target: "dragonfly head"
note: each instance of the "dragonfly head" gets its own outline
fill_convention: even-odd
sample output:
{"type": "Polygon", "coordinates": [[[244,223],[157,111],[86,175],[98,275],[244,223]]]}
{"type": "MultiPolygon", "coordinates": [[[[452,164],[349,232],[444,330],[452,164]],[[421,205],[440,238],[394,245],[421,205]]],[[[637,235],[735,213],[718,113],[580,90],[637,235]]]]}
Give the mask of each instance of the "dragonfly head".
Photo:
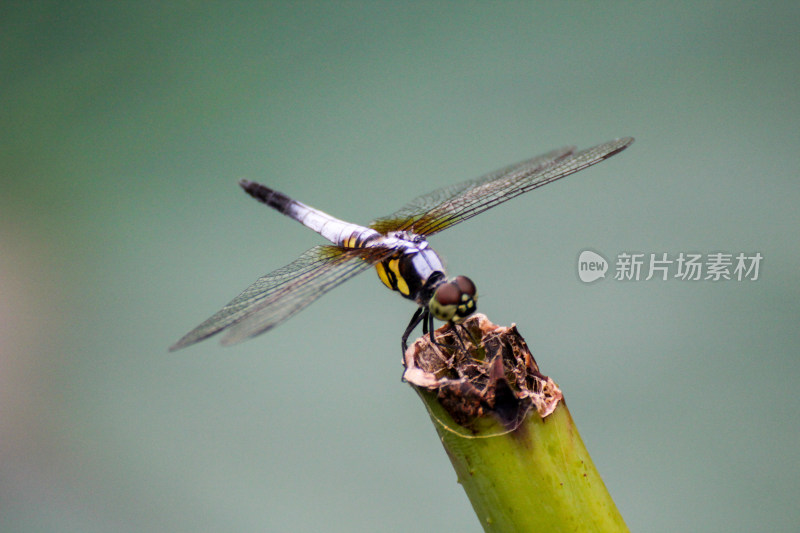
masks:
{"type": "Polygon", "coordinates": [[[473,282],[465,276],[459,276],[440,284],[436,289],[429,302],[429,308],[431,313],[436,319],[457,324],[461,322],[477,310],[477,291],[473,282]]]}

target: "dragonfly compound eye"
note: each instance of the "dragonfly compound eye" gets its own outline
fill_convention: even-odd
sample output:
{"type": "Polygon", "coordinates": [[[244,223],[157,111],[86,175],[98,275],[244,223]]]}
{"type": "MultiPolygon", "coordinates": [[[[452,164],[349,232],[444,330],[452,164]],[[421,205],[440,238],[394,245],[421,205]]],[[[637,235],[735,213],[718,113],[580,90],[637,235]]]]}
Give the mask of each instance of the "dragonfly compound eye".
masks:
{"type": "Polygon", "coordinates": [[[471,279],[465,276],[459,275],[452,282],[456,284],[463,294],[466,294],[475,299],[477,298],[477,291],[475,286],[471,279]]]}
{"type": "Polygon", "coordinates": [[[459,323],[477,310],[477,292],[474,283],[468,278],[464,276],[459,276],[439,286],[430,301],[429,306],[432,315],[439,320],[459,323]]]}

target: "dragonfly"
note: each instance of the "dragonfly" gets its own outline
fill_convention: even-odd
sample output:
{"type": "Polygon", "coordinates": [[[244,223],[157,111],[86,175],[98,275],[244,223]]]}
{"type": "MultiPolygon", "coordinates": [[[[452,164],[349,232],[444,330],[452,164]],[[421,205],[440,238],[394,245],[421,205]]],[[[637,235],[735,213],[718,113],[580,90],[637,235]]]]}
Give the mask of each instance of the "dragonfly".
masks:
{"type": "Polygon", "coordinates": [[[170,351],[181,349],[223,332],[222,345],[234,344],[266,332],[293,316],[334,288],[364,271],[374,268],[383,284],[418,306],[401,338],[401,349],[406,353],[409,337],[421,321],[424,333],[433,336],[434,318],[455,327],[476,311],[478,295],[475,284],[466,275],[448,278],[441,258],[428,243],[427,238],[522,194],[594,165],[626,149],[635,139],[626,136],[580,151],[571,145],[506,167],[478,178],[441,188],[416,198],[397,211],[363,226],[343,221],[256,182],[242,179],[239,184],[247,194],[316,232],[332,244],[314,246],[289,264],[261,277],[221,309],[171,346],[170,351]]]}

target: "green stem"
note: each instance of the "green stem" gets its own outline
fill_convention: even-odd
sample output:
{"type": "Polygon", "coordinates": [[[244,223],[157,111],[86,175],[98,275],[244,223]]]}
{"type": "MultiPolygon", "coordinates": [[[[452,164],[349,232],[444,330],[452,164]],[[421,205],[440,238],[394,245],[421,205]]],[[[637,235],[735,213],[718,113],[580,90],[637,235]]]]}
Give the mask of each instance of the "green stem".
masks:
{"type": "Polygon", "coordinates": [[[417,359],[406,354],[406,379],[411,382],[426,406],[458,477],[482,525],[487,532],[567,532],[584,531],[596,533],[629,532],[623,520],[596,470],[555,383],[540,374],[524,343],[513,328],[498,328],[479,315],[475,323],[466,325],[473,334],[477,329],[483,342],[478,361],[471,357],[461,358],[442,353],[440,347],[426,344],[442,357],[437,360],[441,367],[431,367],[431,351],[422,356],[426,338],[409,349],[417,359]],[[478,364],[475,374],[469,374],[478,364]],[[420,372],[427,375],[420,380],[420,372]]]}

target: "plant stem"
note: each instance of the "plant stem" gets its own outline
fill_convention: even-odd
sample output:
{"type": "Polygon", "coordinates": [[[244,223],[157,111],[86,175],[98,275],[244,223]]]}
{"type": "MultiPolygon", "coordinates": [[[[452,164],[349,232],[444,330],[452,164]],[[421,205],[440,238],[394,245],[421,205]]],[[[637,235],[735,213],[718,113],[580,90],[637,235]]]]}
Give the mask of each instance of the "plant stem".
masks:
{"type": "MultiPolygon", "coordinates": [[[[623,520],[596,470],[555,383],[541,374],[516,328],[502,328],[490,323],[482,314],[464,324],[472,337],[481,339],[480,349],[459,355],[463,350],[445,351],[425,338],[417,341],[406,354],[406,378],[417,391],[427,408],[458,477],[482,525],[487,532],[575,532],[610,533],[629,532],[623,520]]],[[[440,329],[436,338],[438,342],[450,344],[450,337],[440,329]]]]}

